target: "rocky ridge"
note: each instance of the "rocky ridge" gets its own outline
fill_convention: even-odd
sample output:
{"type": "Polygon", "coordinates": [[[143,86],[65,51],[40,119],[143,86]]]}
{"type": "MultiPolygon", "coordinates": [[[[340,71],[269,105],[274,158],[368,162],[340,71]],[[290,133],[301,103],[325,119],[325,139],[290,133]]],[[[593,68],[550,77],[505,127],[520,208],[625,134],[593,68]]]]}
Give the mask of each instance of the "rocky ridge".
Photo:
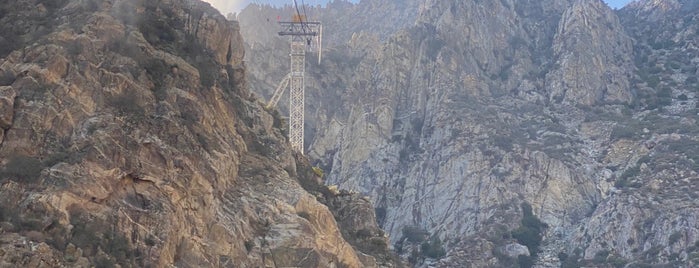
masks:
{"type": "Polygon", "coordinates": [[[283,134],[281,118],[264,110],[247,89],[243,44],[237,23],[228,21],[209,5],[198,1],[170,0],[154,1],[24,0],[0,3],[0,128],[0,241],[0,266],[47,267],[67,266],[76,267],[108,266],[177,267],[391,267],[399,264],[391,260],[382,231],[378,228],[369,202],[356,196],[334,192],[321,185],[308,162],[291,151],[283,134]],[[350,233],[364,235],[346,240],[350,233]]]}
{"type": "MultiPolygon", "coordinates": [[[[317,66],[309,61],[310,83],[307,99],[314,114],[307,116],[314,130],[307,134],[308,154],[329,173],[328,182],[369,195],[376,208],[378,220],[390,235],[394,249],[416,266],[494,266],[533,265],[541,267],[612,266],[655,264],[691,267],[696,260],[696,235],[694,190],[697,132],[696,123],[696,1],[638,1],[615,13],[601,1],[553,0],[549,1],[422,1],[415,22],[398,28],[385,42],[366,31],[328,51],[338,53],[317,66]],[[532,206],[532,215],[527,215],[527,204],[532,206]],[[526,245],[528,255],[516,245],[526,245]],[[531,231],[535,234],[527,238],[521,234],[531,231]],[[439,254],[437,247],[446,249],[445,255],[439,254]]],[[[246,36],[247,43],[255,43],[256,35],[246,36]]],[[[340,25],[352,25],[351,21],[338,20],[340,25]]],[[[256,70],[278,70],[270,65],[256,70]]],[[[241,13],[241,25],[248,25],[241,13]]]]}

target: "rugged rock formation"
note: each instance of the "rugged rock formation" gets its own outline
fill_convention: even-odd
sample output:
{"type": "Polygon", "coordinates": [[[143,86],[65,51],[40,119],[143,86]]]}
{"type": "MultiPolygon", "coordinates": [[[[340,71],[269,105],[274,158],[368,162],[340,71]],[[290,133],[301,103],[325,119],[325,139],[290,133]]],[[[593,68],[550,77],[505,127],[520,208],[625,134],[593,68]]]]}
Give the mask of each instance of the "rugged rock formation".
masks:
{"type": "Polygon", "coordinates": [[[638,96],[632,116],[623,116],[614,120],[618,123],[611,133],[611,142],[603,162],[611,169],[618,169],[614,194],[600,203],[590,219],[575,232],[574,242],[570,247],[571,251],[588,259],[604,256],[608,259],[628,259],[635,266],[652,263],[691,267],[699,264],[699,236],[696,221],[699,205],[696,200],[697,189],[694,182],[698,177],[697,173],[699,130],[696,125],[699,114],[696,106],[699,89],[697,66],[699,62],[699,40],[696,36],[699,30],[698,1],[636,1],[618,12],[626,29],[635,40],[634,46],[636,74],[632,81],[638,96]]]}
{"type": "MultiPolygon", "coordinates": [[[[349,42],[330,47],[322,64],[309,63],[308,111],[308,154],[330,174],[327,181],[369,195],[377,210],[378,220],[390,235],[394,249],[416,265],[450,267],[468,264],[475,266],[622,266],[627,263],[693,266],[697,258],[696,213],[698,206],[693,200],[696,191],[690,182],[696,179],[697,133],[697,31],[696,1],[657,0],[639,1],[615,13],[600,0],[554,0],[546,1],[423,1],[416,19],[382,41],[382,33],[359,32],[349,42]],[[529,255],[512,253],[517,244],[528,246],[529,255]],[[444,257],[434,248],[443,246],[447,251],[444,257]]],[[[287,59],[282,46],[278,63],[253,68],[252,76],[261,77],[257,70],[285,71],[277,66],[287,59]]],[[[273,87],[266,76],[254,89],[273,87]]],[[[257,35],[248,35],[245,41],[258,47],[257,35]]],[[[339,25],[353,25],[351,20],[338,17],[339,25]]],[[[240,15],[241,25],[247,25],[248,12],[240,15]]],[[[360,1],[359,6],[382,1],[360,1]]]]}
{"type": "Polygon", "coordinates": [[[243,43],[236,22],[229,22],[209,5],[198,1],[170,0],[155,1],[23,0],[0,2],[0,125],[2,137],[0,148],[0,266],[45,267],[107,267],[111,265],[150,267],[176,266],[181,267],[366,267],[393,266],[383,234],[377,227],[369,201],[332,192],[319,183],[309,164],[291,151],[282,132],[281,118],[262,109],[246,88],[243,43]],[[365,229],[363,238],[353,240],[356,249],[342,236],[360,230],[339,228],[345,226],[365,229]],[[332,212],[322,201],[337,210],[332,212]]]}
{"type": "Polygon", "coordinates": [[[632,65],[632,46],[631,39],[621,31],[618,19],[614,13],[601,1],[575,1],[573,5],[563,14],[554,39],[553,49],[557,67],[552,70],[547,76],[547,86],[551,93],[550,97],[556,101],[564,101],[575,104],[591,105],[605,102],[610,103],[630,103],[632,99],[629,82],[633,70],[632,65]]]}

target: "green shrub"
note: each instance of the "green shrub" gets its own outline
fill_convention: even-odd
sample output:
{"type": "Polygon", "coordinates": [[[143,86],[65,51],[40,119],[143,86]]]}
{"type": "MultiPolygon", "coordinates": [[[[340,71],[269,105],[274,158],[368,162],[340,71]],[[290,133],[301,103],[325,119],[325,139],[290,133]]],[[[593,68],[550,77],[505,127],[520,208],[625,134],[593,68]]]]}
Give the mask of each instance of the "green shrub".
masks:
{"type": "Polygon", "coordinates": [[[669,245],[672,245],[679,241],[679,240],[682,236],[683,235],[679,232],[677,231],[673,233],[672,233],[669,238],[669,245]]]}
{"type": "Polygon", "coordinates": [[[73,227],[71,230],[70,238],[70,242],[84,251],[87,256],[91,255],[96,253],[97,245],[100,239],[97,235],[100,233],[100,228],[96,226],[96,221],[90,220],[87,214],[82,212],[76,212],[78,213],[71,212],[70,221],[73,227]]]}
{"type": "Polygon", "coordinates": [[[70,218],[70,222],[73,227],[69,236],[69,242],[82,249],[85,257],[92,257],[96,255],[100,249],[110,256],[91,259],[96,267],[114,267],[117,263],[124,267],[133,267],[133,258],[136,254],[131,248],[130,241],[124,235],[113,229],[111,217],[104,220],[91,216],[89,213],[79,208],[69,208],[70,218]]]}
{"type": "Polygon", "coordinates": [[[359,229],[361,230],[357,230],[355,234],[355,237],[360,238],[365,238],[372,237],[372,234],[370,230],[368,229],[359,229]]]}
{"type": "Polygon", "coordinates": [[[60,9],[68,3],[68,0],[39,0],[38,3],[40,3],[44,5],[47,9],[52,10],[60,9]]]}
{"type": "Polygon", "coordinates": [[[0,173],[0,177],[5,178],[11,178],[21,182],[33,183],[37,181],[40,175],[43,168],[41,161],[33,157],[23,156],[11,156],[8,162],[0,173]]]}
{"type": "Polygon", "coordinates": [[[520,268],[528,268],[533,267],[534,263],[532,256],[519,255],[517,258],[518,262],[520,268]]]}
{"type": "Polygon", "coordinates": [[[103,257],[96,258],[94,261],[94,266],[97,268],[113,268],[117,267],[115,261],[108,257],[102,256],[103,257]]]}
{"type": "Polygon", "coordinates": [[[199,71],[200,77],[200,84],[205,88],[210,88],[215,85],[217,78],[219,74],[219,67],[214,63],[199,62],[199,63],[195,65],[199,71]]]}
{"type": "Polygon", "coordinates": [[[138,98],[136,92],[125,92],[120,95],[116,96],[111,99],[110,104],[116,110],[117,114],[123,116],[127,116],[131,118],[138,119],[145,117],[145,111],[138,103],[138,98]]]}
{"type": "Polygon", "coordinates": [[[74,42],[69,42],[64,45],[64,47],[69,55],[79,55],[83,50],[83,48],[82,44],[77,41],[72,41],[74,42]]]}
{"type": "Polygon", "coordinates": [[[610,137],[612,140],[625,139],[630,139],[634,137],[636,133],[636,129],[634,129],[631,127],[624,125],[616,125],[613,129],[610,137]]]}
{"type": "Polygon", "coordinates": [[[405,226],[402,230],[403,237],[404,237],[410,242],[416,243],[420,243],[426,240],[426,238],[429,233],[425,230],[415,226],[405,226]]]}
{"type": "Polygon", "coordinates": [[[384,222],[386,218],[387,212],[386,208],[384,207],[379,207],[375,208],[375,214],[377,223],[379,223],[379,225],[383,225],[384,222]]]}
{"type": "Polygon", "coordinates": [[[173,27],[169,25],[167,21],[159,18],[162,17],[152,13],[155,12],[147,8],[147,13],[150,13],[142,17],[142,20],[138,22],[138,28],[145,38],[151,45],[156,46],[164,46],[175,43],[177,38],[177,34],[173,27]]]}
{"type": "Polygon", "coordinates": [[[650,75],[645,82],[648,84],[646,85],[652,88],[656,88],[659,84],[660,82],[660,78],[656,75],[650,75]]]}
{"type": "Polygon", "coordinates": [[[313,170],[314,174],[321,178],[323,177],[324,173],[324,171],[319,167],[316,166],[312,167],[312,172],[313,170]]]}
{"type": "Polygon", "coordinates": [[[667,63],[666,61],[665,68],[668,69],[674,69],[676,70],[681,68],[681,65],[677,62],[672,61],[668,61],[667,63]]]}
{"type": "Polygon", "coordinates": [[[441,240],[437,236],[433,236],[429,241],[424,241],[421,245],[421,250],[423,255],[434,259],[438,259],[443,257],[447,254],[446,253],[445,249],[443,248],[441,240]]]}
{"type": "Polygon", "coordinates": [[[616,180],[614,186],[619,189],[621,189],[629,187],[639,187],[640,185],[631,181],[640,174],[640,165],[638,165],[633,167],[629,168],[623,172],[621,176],[616,180]]]}
{"type": "Polygon", "coordinates": [[[53,154],[52,154],[47,157],[42,162],[45,167],[51,167],[57,164],[65,161],[70,159],[71,155],[67,152],[58,152],[53,154]]]}
{"type": "Polygon", "coordinates": [[[672,98],[672,91],[670,87],[664,86],[658,91],[657,96],[659,98],[672,98]]]}
{"type": "Polygon", "coordinates": [[[154,83],[161,83],[164,78],[170,71],[169,65],[167,66],[166,62],[160,59],[156,59],[152,58],[153,59],[148,59],[140,63],[146,71],[147,74],[150,75],[154,83]]]}
{"type": "Polygon", "coordinates": [[[510,136],[504,135],[498,135],[493,137],[493,141],[494,145],[498,147],[507,152],[512,151],[514,142],[512,138],[510,136]]]}
{"type": "Polygon", "coordinates": [[[19,35],[11,31],[7,31],[9,32],[3,34],[4,38],[0,38],[0,57],[4,57],[11,53],[13,51],[19,48],[23,45],[22,42],[22,37],[19,35]]]}
{"type": "Polygon", "coordinates": [[[606,262],[612,266],[616,268],[620,268],[625,267],[628,262],[627,260],[616,255],[612,255],[607,258],[606,262]]]}
{"type": "Polygon", "coordinates": [[[604,263],[611,252],[608,250],[602,250],[597,252],[596,252],[593,260],[597,263],[604,263]]]}
{"type": "Polygon", "coordinates": [[[536,256],[537,252],[542,240],[542,235],[543,229],[547,228],[547,225],[534,216],[532,212],[532,206],[525,202],[521,204],[523,212],[523,216],[520,227],[512,231],[512,236],[521,244],[527,246],[532,256],[536,256]]]}
{"type": "Polygon", "coordinates": [[[13,84],[16,79],[16,77],[12,72],[8,71],[3,71],[1,72],[0,73],[0,86],[7,86],[13,84]]]}
{"type": "Polygon", "coordinates": [[[244,245],[248,253],[252,250],[254,246],[254,242],[250,240],[248,240],[244,242],[244,245]]]}
{"type": "Polygon", "coordinates": [[[569,257],[567,253],[563,252],[561,252],[557,255],[558,257],[558,259],[562,262],[564,262],[569,257]]]}
{"type": "Polygon", "coordinates": [[[111,231],[106,233],[103,241],[104,247],[105,252],[114,257],[118,260],[125,260],[129,259],[132,255],[132,253],[129,246],[129,242],[124,235],[122,235],[115,231],[111,231]]]}
{"type": "Polygon", "coordinates": [[[155,245],[156,243],[155,239],[154,238],[154,237],[150,236],[150,235],[146,237],[144,241],[147,246],[151,247],[155,245]]]}
{"type": "Polygon", "coordinates": [[[300,211],[296,214],[300,217],[310,221],[311,220],[311,216],[308,212],[304,211],[300,211]]]}

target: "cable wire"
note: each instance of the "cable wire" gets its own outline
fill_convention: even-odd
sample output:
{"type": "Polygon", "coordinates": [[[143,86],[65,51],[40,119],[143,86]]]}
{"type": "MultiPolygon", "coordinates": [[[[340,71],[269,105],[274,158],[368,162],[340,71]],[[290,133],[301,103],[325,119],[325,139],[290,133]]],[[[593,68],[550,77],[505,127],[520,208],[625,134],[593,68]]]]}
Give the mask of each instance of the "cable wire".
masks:
{"type": "MultiPolygon", "coordinates": [[[[308,17],[306,11],[306,6],[304,2],[304,0],[301,0],[302,4],[303,12],[304,13],[303,16],[307,21],[308,19],[308,17]]],[[[307,38],[307,42],[310,46],[310,43],[312,39],[311,37],[307,37],[306,40],[307,38]]]]}

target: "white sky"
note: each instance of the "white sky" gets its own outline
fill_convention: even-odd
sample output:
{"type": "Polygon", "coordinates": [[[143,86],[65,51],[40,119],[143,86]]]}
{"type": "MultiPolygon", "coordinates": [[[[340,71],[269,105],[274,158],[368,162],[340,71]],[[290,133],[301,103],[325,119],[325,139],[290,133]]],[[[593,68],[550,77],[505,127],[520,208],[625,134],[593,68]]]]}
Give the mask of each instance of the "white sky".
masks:
{"type": "Polygon", "coordinates": [[[209,3],[220,11],[224,16],[229,13],[236,12],[242,9],[247,3],[244,2],[248,2],[250,1],[240,0],[204,0],[204,1],[209,3]]]}

